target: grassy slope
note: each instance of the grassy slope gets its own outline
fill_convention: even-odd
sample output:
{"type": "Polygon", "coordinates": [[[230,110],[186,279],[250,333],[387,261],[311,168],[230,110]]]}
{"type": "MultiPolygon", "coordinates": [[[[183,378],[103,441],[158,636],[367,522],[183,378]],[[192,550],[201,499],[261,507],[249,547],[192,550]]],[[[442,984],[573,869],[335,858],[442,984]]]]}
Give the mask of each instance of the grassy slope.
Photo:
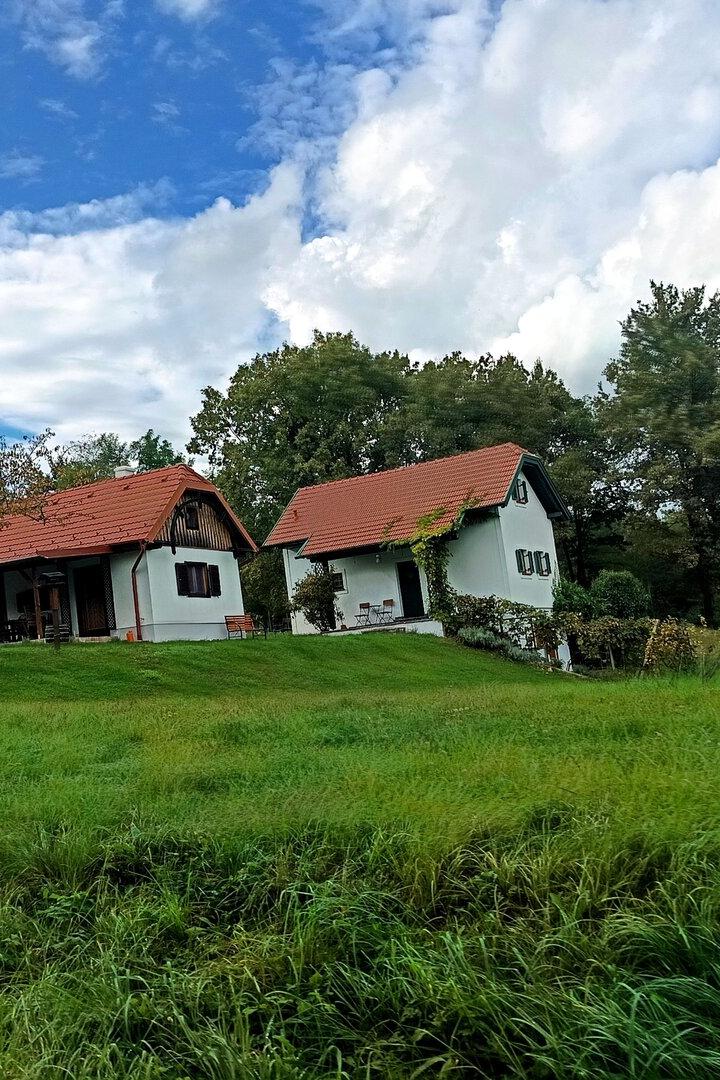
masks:
{"type": "Polygon", "coordinates": [[[691,679],[595,683],[537,673],[439,640],[398,634],[356,637],[156,646],[13,647],[0,650],[0,794],[0,1073],[7,1077],[210,1078],[410,1077],[420,1067],[435,1076],[449,1067],[467,1076],[711,1076],[720,1066],[720,832],[720,693],[691,679]]]}
{"type": "Polygon", "coordinates": [[[690,681],[598,684],[543,674],[435,639],[416,636],[367,635],[331,640],[315,638],[167,646],[77,646],[58,652],[36,647],[5,649],[0,654],[3,700],[0,704],[0,783],[5,811],[5,838],[15,844],[29,822],[64,819],[91,827],[135,819],[175,827],[189,824],[223,835],[301,825],[309,821],[379,823],[401,820],[423,831],[458,840],[477,822],[517,821],[534,806],[570,802],[635,827],[647,820],[654,829],[682,830],[702,822],[720,794],[717,691],[690,681]]]}

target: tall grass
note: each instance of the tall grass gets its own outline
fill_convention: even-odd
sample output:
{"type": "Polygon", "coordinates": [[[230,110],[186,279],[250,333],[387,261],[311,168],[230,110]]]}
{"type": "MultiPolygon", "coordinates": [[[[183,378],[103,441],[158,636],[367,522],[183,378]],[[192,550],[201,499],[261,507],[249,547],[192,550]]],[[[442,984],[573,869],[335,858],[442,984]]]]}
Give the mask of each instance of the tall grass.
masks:
{"type": "Polygon", "coordinates": [[[656,679],[597,684],[536,673],[442,642],[380,636],[364,643],[290,641],[205,647],[69,649],[58,658],[45,649],[9,649],[0,715],[0,1076],[11,1078],[274,1080],[325,1077],[710,1077],[720,1072],[720,693],[698,679],[656,679]]]}

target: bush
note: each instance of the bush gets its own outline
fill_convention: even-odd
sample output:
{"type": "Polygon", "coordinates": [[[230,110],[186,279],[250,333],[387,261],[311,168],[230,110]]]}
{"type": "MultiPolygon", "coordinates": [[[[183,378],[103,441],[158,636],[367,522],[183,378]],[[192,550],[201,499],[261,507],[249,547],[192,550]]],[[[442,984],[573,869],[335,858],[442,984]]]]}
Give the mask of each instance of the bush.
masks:
{"type": "Polygon", "coordinates": [[[467,594],[453,594],[451,599],[452,603],[452,609],[445,619],[444,624],[446,631],[451,634],[457,634],[461,628],[484,628],[496,632],[502,625],[501,605],[505,602],[494,596],[484,596],[480,597],[467,594]]]}
{"type": "Polygon", "coordinates": [[[657,671],[668,670],[681,670],[691,667],[695,658],[695,651],[688,626],[674,619],[669,619],[663,622],[656,620],[653,624],[645,649],[644,665],[646,669],[657,671]]]}
{"type": "Polygon", "coordinates": [[[638,619],[649,612],[651,600],[649,592],[645,585],[631,572],[623,570],[618,571],[602,570],[591,585],[590,596],[597,615],[609,616],[620,619],[638,619]]]}
{"type": "Polygon", "coordinates": [[[589,591],[580,584],[561,577],[556,582],[553,589],[553,613],[575,613],[587,619],[591,619],[595,613],[593,599],[589,591]]]}
{"type": "Polygon", "coordinates": [[[539,665],[544,662],[536,651],[521,648],[509,639],[484,628],[478,627],[460,628],[458,635],[459,640],[469,647],[495,652],[511,660],[539,665]]]}
{"type": "Polygon", "coordinates": [[[336,622],[343,617],[336,604],[332,573],[320,566],[315,566],[294,589],[291,607],[292,612],[301,612],[309,623],[322,632],[327,632],[335,628],[336,622]]]}

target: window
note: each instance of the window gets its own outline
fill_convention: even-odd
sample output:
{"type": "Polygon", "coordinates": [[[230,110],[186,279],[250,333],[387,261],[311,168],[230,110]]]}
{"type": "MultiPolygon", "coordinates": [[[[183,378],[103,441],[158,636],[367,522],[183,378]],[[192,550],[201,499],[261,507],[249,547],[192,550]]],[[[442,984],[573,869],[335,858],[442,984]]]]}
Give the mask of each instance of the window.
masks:
{"type": "Polygon", "coordinates": [[[218,565],[209,565],[204,563],[186,562],[175,565],[178,596],[200,597],[221,596],[221,591],[219,569],[218,565]]]}
{"type": "Polygon", "coordinates": [[[196,531],[199,529],[199,520],[198,509],[196,505],[190,504],[185,507],[184,512],[184,517],[187,529],[189,530],[196,531]]]}
{"type": "Polygon", "coordinates": [[[524,576],[531,576],[533,573],[534,560],[533,562],[533,551],[526,549],[516,549],[516,556],[518,571],[524,576]]]}
{"type": "Polygon", "coordinates": [[[551,572],[551,562],[549,553],[538,550],[534,552],[534,559],[536,572],[541,576],[550,576],[551,572]]]}
{"type": "Polygon", "coordinates": [[[337,593],[346,591],[346,587],[344,575],[342,571],[339,572],[331,571],[334,591],[337,593]]]}
{"type": "Polygon", "coordinates": [[[516,503],[520,505],[527,505],[528,501],[528,494],[527,485],[524,480],[518,479],[513,488],[513,498],[516,503]]]}

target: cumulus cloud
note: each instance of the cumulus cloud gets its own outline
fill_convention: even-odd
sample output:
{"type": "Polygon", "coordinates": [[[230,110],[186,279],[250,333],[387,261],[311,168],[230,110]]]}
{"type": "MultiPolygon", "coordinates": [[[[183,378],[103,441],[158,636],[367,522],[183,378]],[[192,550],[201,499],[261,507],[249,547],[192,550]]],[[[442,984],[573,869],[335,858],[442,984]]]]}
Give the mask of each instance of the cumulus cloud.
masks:
{"type": "Polygon", "coordinates": [[[305,342],[314,328],[352,329],[373,348],[405,348],[421,359],[459,348],[472,352],[511,349],[529,362],[540,356],[579,390],[590,390],[618,343],[618,321],[647,289],[649,277],[720,288],[720,164],[720,7],[712,0],[510,0],[500,6],[490,0],[364,0],[352,11],[347,0],[321,0],[337,38],[376,34],[361,68],[334,45],[326,73],[337,72],[349,98],[328,96],[324,78],[290,69],[288,79],[318,112],[300,115],[279,87],[280,128],[273,144],[284,159],[264,192],[238,208],[223,198],[191,220],[165,220],[162,191],[147,190],[84,206],[0,217],[0,415],[26,429],[54,425],[63,434],[109,427],[127,436],[148,425],[181,439],[205,383],[220,385],[241,361],[285,336],[305,342]],[[395,19],[399,44],[391,58],[395,19]]]}
{"type": "MultiPolygon", "coordinates": [[[[646,189],[654,177],[689,167],[699,171],[716,159],[720,133],[720,9],[705,0],[658,3],[654,0],[550,0],[536,4],[507,0],[494,23],[487,5],[469,0],[428,24],[421,59],[391,83],[372,71],[357,79],[358,116],[341,137],[334,162],[322,175],[319,208],[326,226],[279,275],[265,295],[268,303],[298,341],[307,339],[314,325],[352,327],[373,345],[399,344],[427,357],[457,346],[471,351],[508,341],[525,316],[574,276],[592,285],[604,259],[637,230],[646,189]]],[[[566,363],[563,333],[534,341],[526,328],[521,351],[562,367],[574,385],[585,388],[596,379],[599,348],[577,346],[577,298],[561,290],[552,305],[553,317],[566,323],[573,363],[566,363]]],[[[660,271],[657,248],[646,241],[635,284],[660,271]]],[[[686,206],[688,245],[704,253],[708,240],[694,228],[694,207],[686,206]]],[[[609,334],[616,342],[621,306],[608,313],[609,334]]],[[[661,273],[681,278],[680,267],[666,261],[661,273]]],[[[669,228],[658,214],[648,226],[650,232],[669,228]]],[[[614,281],[612,258],[601,279],[614,281]]]]}
{"type": "Polygon", "coordinates": [[[295,252],[299,243],[295,212],[300,190],[295,169],[283,165],[274,171],[268,191],[239,208],[222,199],[191,220],[164,220],[148,217],[126,224],[127,205],[115,206],[121,221],[113,226],[108,219],[114,207],[95,203],[91,213],[98,221],[105,213],[104,226],[69,235],[40,231],[47,219],[13,221],[15,235],[0,250],[0,362],[0,415],[12,426],[35,430],[50,424],[62,437],[89,430],[116,430],[127,437],[150,425],[179,440],[187,434],[187,415],[197,410],[201,386],[221,378],[253,352],[268,330],[268,314],[260,299],[269,275],[295,252]],[[18,241],[18,225],[26,228],[23,244],[18,241]]]}
{"type": "Polygon", "coordinates": [[[123,13],[123,0],[107,0],[95,16],[88,15],[85,0],[14,0],[11,10],[21,27],[25,46],[43,52],[49,60],[65,69],[68,74],[83,80],[96,76],[101,69],[108,40],[108,28],[123,13]]]}

